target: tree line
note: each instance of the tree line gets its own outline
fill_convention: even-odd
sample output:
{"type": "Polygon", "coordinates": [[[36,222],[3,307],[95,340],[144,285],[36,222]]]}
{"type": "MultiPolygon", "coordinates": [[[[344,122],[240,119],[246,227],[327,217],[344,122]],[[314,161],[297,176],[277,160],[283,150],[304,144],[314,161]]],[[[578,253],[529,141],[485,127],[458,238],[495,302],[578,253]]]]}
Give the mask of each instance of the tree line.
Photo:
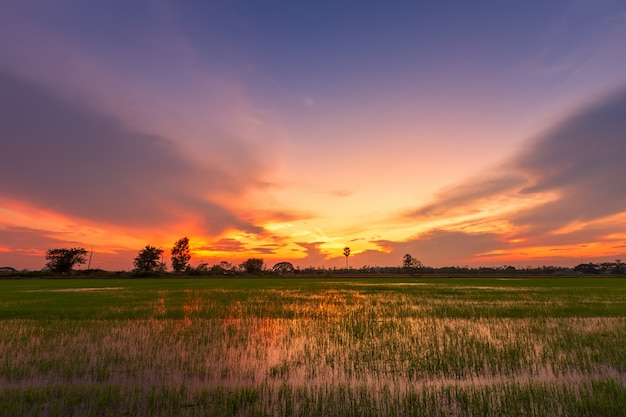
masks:
{"type": "MultiPolygon", "coordinates": [[[[235,267],[226,261],[211,267],[204,263],[195,268],[190,265],[191,253],[188,237],[184,237],[176,241],[170,252],[171,267],[173,272],[180,273],[209,272],[225,272],[244,271],[250,273],[259,273],[265,270],[264,260],[260,258],[250,258],[235,267]]],[[[88,252],[83,248],[57,248],[46,250],[46,268],[53,273],[66,274],[72,272],[75,267],[86,263],[88,252]]],[[[164,257],[164,250],[151,245],[147,245],[141,249],[133,260],[134,272],[145,273],[166,272],[167,266],[164,257]]],[[[272,267],[273,271],[282,273],[291,272],[295,270],[289,262],[281,262],[272,267]]]]}
{"type": "MultiPolygon", "coordinates": [[[[555,275],[578,274],[592,275],[597,274],[626,274],[626,265],[619,258],[614,262],[596,263],[582,263],[572,268],[552,266],[518,268],[507,265],[496,267],[465,267],[456,266],[435,268],[426,266],[410,254],[404,254],[400,266],[383,267],[366,265],[357,269],[349,267],[348,261],[351,251],[349,247],[343,248],[343,254],[346,258],[346,268],[309,267],[305,268],[294,267],[290,262],[279,262],[269,269],[262,258],[250,258],[237,265],[224,261],[214,265],[202,263],[195,268],[191,266],[191,252],[188,237],[183,237],[175,242],[169,253],[172,272],[193,275],[232,275],[241,273],[256,274],[264,273],[282,275],[330,275],[353,274],[371,275],[420,274],[488,275],[493,274],[555,275]]],[[[65,274],[72,272],[75,267],[86,263],[88,252],[83,248],[59,248],[46,251],[46,267],[51,273],[65,274]]],[[[133,260],[135,274],[148,275],[167,271],[167,265],[164,259],[164,250],[147,244],[133,260]]]]}

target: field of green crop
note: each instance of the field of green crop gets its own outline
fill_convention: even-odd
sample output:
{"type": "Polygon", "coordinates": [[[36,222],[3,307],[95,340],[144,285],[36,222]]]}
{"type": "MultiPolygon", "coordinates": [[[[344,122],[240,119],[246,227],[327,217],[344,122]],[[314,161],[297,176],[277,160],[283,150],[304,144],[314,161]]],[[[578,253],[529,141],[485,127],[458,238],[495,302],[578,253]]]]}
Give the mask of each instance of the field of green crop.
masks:
{"type": "Polygon", "coordinates": [[[0,280],[0,416],[180,416],[558,416],[626,416],[626,280],[617,278],[411,278],[399,279],[196,279],[0,280]]]}

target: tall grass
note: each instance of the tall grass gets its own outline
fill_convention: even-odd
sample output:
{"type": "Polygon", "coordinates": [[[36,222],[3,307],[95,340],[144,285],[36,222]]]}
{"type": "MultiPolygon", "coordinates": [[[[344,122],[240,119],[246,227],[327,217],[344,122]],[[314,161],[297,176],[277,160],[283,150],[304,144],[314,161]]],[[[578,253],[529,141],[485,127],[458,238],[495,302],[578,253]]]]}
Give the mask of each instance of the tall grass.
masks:
{"type": "Polygon", "coordinates": [[[0,415],[14,416],[31,415],[323,415],[327,416],[386,415],[461,415],[472,416],[513,415],[622,415],[626,396],[626,284],[620,280],[434,280],[414,279],[407,282],[376,280],[315,281],[203,280],[0,282],[0,415]]]}

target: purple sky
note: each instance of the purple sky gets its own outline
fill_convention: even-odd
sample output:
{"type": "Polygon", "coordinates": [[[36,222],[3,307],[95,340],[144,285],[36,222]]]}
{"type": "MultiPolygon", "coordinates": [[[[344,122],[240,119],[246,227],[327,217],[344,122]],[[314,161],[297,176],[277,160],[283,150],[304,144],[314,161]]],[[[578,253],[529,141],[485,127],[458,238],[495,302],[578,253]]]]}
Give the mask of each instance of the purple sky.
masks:
{"type": "Polygon", "coordinates": [[[343,266],[342,247],[352,247],[351,265],[398,265],[406,252],[428,265],[570,264],[624,258],[626,242],[626,193],[621,183],[626,173],[626,3],[617,0],[528,2],[475,1],[417,2],[320,1],[311,3],[279,1],[177,2],[171,1],[101,2],[8,0],[0,9],[0,265],[37,269],[44,265],[43,252],[52,247],[95,247],[95,267],[130,270],[133,254],[147,244],[168,248],[181,236],[190,237],[194,263],[264,257],[269,265],[286,259],[302,266],[343,266]]]}

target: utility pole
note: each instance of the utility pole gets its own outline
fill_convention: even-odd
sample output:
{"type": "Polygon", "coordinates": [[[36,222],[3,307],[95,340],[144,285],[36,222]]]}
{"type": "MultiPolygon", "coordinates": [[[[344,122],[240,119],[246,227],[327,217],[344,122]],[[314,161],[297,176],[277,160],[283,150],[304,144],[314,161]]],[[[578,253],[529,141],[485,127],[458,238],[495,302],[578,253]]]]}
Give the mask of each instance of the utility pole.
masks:
{"type": "Polygon", "coordinates": [[[92,246],[89,259],[88,264],[87,270],[90,270],[91,260],[92,262],[93,250],[93,246],[92,246]]]}

